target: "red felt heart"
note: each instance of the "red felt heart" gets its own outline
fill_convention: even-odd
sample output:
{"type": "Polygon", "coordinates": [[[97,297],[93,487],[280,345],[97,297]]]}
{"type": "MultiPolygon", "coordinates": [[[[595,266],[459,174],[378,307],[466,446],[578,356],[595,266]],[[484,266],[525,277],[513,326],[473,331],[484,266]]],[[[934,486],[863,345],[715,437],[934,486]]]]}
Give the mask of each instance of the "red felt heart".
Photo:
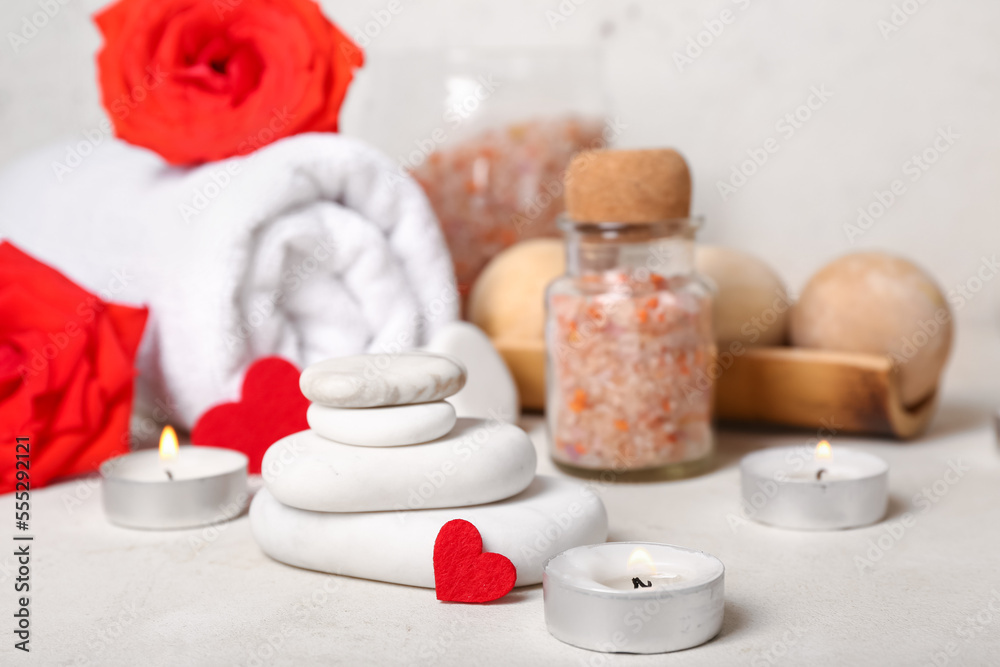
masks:
{"type": "Polygon", "coordinates": [[[458,519],[447,522],[440,530],[435,541],[433,557],[437,598],[443,601],[471,603],[482,603],[498,599],[511,591],[517,579],[516,568],[508,558],[498,553],[483,552],[482,538],[477,528],[468,521],[458,519]]]}
{"type": "Polygon", "coordinates": [[[260,473],[263,455],[270,445],[284,437],[309,428],[306,417],[309,401],[299,390],[299,371],[293,364],[279,357],[268,357],[257,360],[249,367],[244,378],[240,402],[220,404],[209,409],[198,419],[191,433],[192,442],[197,445],[216,446],[243,451],[249,458],[249,473],[260,473]]]}

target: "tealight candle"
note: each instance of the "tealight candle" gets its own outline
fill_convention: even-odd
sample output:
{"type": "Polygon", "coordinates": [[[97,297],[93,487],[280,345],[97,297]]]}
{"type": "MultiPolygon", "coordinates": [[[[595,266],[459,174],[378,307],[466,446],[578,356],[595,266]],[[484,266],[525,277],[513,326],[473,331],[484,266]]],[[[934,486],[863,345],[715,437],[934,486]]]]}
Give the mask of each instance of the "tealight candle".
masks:
{"type": "Polygon", "coordinates": [[[106,514],[112,523],[131,528],[154,529],[170,529],[192,527],[225,521],[240,514],[247,503],[247,474],[248,458],[240,452],[215,447],[179,446],[175,431],[167,425],[161,436],[159,450],[136,451],[110,460],[103,466],[103,501],[106,514]]]}
{"type": "Polygon", "coordinates": [[[717,558],[702,552],[663,544],[621,542],[576,547],[551,558],[544,567],[543,588],[546,624],[551,634],[563,642],[590,650],[621,653],[661,653],[694,647],[712,639],[721,630],[724,608],[724,566],[717,558]]]}
{"type": "Polygon", "coordinates": [[[877,522],[885,516],[888,505],[888,464],[877,456],[843,447],[833,449],[827,441],[821,441],[814,451],[800,447],[771,448],[749,454],[741,461],[741,481],[744,512],[751,518],[762,523],[784,528],[804,530],[833,530],[864,526],[877,522]]]}

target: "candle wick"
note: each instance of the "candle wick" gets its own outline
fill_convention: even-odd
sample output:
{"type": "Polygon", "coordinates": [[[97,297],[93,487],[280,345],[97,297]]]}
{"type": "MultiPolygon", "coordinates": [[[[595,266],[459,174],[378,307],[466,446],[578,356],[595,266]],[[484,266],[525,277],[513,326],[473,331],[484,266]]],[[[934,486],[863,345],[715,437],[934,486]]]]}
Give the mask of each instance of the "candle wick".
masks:
{"type": "Polygon", "coordinates": [[[821,468],[817,471],[816,476],[816,480],[821,480],[822,475],[827,471],[823,468],[821,468]]]}
{"type": "Polygon", "coordinates": [[[635,589],[641,588],[651,587],[651,580],[644,583],[642,581],[639,577],[633,577],[632,582],[635,589]]]}
{"type": "Polygon", "coordinates": [[[167,476],[170,481],[173,481],[173,476],[170,470],[165,469],[165,472],[167,476]]]}

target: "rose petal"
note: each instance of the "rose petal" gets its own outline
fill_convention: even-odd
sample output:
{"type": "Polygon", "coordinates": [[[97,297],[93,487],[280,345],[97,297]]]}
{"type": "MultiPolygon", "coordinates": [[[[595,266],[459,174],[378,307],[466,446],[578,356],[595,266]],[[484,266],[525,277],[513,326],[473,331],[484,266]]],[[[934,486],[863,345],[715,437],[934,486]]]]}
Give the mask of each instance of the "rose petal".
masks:
{"type": "MultiPolygon", "coordinates": [[[[6,243],[0,244],[0,440],[11,443],[16,436],[32,437],[31,486],[42,487],[56,476],[94,470],[106,457],[120,452],[129,444],[128,421],[132,398],[135,356],[148,314],[146,309],[106,303],[68,280],[65,276],[6,243]]],[[[0,457],[0,494],[13,490],[16,479],[13,457],[0,457]]]]}

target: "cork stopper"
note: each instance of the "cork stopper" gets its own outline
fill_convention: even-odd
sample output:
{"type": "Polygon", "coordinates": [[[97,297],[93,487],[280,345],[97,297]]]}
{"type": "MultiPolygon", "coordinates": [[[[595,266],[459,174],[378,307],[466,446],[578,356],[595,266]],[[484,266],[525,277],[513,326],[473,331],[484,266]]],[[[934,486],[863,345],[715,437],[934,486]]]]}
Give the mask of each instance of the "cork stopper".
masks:
{"type": "Polygon", "coordinates": [[[687,218],[690,214],[691,176],[683,156],[671,149],[650,149],[646,150],[609,150],[589,151],[577,154],[567,168],[565,193],[566,209],[570,218],[582,222],[613,222],[648,223],[677,218],[687,218]]]}

